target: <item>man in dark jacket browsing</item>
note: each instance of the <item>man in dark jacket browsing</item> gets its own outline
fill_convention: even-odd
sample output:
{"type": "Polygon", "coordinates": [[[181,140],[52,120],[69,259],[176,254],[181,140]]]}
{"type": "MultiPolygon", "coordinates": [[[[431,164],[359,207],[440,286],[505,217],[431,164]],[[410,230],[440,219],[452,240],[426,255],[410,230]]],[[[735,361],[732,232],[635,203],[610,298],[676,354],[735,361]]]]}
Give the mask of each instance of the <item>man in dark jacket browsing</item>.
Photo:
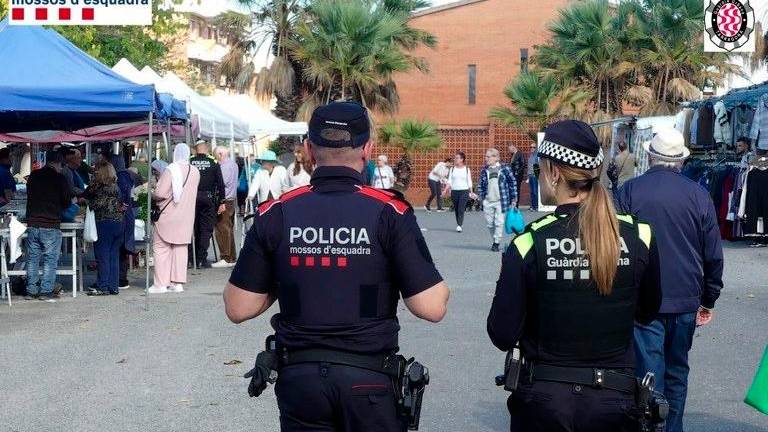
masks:
{"type": "Polygon", "coordinates": [[[46,153],[46,165],[42,168],[33,172],[30,176],[27,183],[27,207],[26,211],[27,233],[27,299],[35,298],[48,301],[55,301],[53,289],[56,277],[56,271],[61,250],[62,234],[60,228],[62,211],[71,204],[71,195],[70,188],[63,174],[61,154],[57,151],[51,150],[46,153]],[[43,262],[42,279],[38,273],[41,257],[43,262]]]}
{"type": "Polygon", "coordinates": [[[669,432],[682,432],[689,369],[688,356],[696,326],[708,325],[713,316],[713,309],[722,289],[723,255],[716,213],[711,197],[702,187],[680,174],[681,165],[690,154],[680,133],[672,129],[659,130],[652,141],[644,144],[651,167],[644,175],[626,182],[617,195],[617,207],[622,211],[633,214],[652,225],[657,241],[661,265],[661,285],[663,297],[658,318],[646,326],[635,324],[635,345],[637,353],[637,373],[640,377],[650,370],[657,377],[657,390],[664,393],[671,406],[665,430],[669,432]]]}

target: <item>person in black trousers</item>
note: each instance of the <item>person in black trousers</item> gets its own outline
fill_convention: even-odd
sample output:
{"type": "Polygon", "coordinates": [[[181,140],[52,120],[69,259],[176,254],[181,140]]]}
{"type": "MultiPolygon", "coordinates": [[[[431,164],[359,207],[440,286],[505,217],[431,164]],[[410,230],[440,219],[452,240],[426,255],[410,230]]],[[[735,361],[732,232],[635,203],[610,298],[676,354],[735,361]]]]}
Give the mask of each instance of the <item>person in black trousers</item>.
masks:
{"type": "MultiPolygon", "coordinates": [[[[525,157],[523,154],[514,143],[510,143],[508,148],[512,156],[510,164],[510,167],[519,189],[521,188],[526,174],[527,162],[525,157]]],[[[516,200],[515,208],[519,208],[519,204],[520,200],[516,200]]]]}
{"type": "Polygon", "coordinates": [[[446,158],[445,160],[437,163],[429,174],[428,179],[428,183],[430,191],[430,195],[425,205],[427,212],[431,212],[431,204],[433,199],[436,199],[438,212],[443,212],[442,201],[442,191],[443,185],[447,182],[447,178],[449,171],[452,166],[452,158],[446,158]]]}
{"type": "Polygon", "coordinates": [[[476,196],[472,191],[473,185],[471,171],[465,163],[466,159],[465,153],[460,151],[455,154],[454,161],[454,166],[449,170],[448,179],[451,189],[451,197],[454,209],[457,224],[456,231],[460,232],[464,231],[462,227],[467,204],[470,198],[476,198],[476,196]]]}

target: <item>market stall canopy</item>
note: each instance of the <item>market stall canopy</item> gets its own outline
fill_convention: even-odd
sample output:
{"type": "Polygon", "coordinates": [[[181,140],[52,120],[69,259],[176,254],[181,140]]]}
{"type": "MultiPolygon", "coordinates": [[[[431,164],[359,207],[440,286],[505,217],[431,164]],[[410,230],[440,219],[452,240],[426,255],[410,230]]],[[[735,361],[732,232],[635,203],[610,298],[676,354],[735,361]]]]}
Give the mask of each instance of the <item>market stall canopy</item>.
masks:
{"type": "Polygon", "coordinates": [[[143,119],[155,109],[155,91],[152,85],[140,85],[124,78],[79,49],[53,30],[38,26],[9,26],[7,18],[0,22],[0,57],[3,65],[0,69],[0,132],[10,132],[44,130],[75,130],[96,125],[143,119]]]}
{"type": "MultiPolygon", "coordinates": [[[[147,137],[150,129],[147,120],[135,122],[95,126],[72,131],[58,131],[52,130],[0,133],[0,142],[40,143],[74,141],[91,141],[91,142],[135,139],[142,139],[147,137]]],[[[170,124],[170,131],[171,137],[182,140],[186,139],[186,127],[181,124],[170,124]]],[[[169,131],[168,125],[154,121],[152,130],[157,138],[169,131]]],[[[196,135],[198,128],[197,122],[193,119],[190,126],[192,135],[196,135]]]]}
{"type": "MultiPolygon", "coordinates": [[[[157,98],[158,105],[155,117],[159,120],[173,119],[180,120],[185,120],[189,118],[185,101],[174,98],[170,93],[158,93],[157,98]]],[[[149,85],[153,85],[153,78],[136,68],[129,60],[122,58],[118,63],[113,66],[112,70],[125,78],[138,84],[149,85]]]]}
{"type": "Polygon", "coordinates": [[[237,117],[243,121],[248,123],[249,131],[252,136],[276,135],[302,135],[307,133],[308,127],[306,122],[291,122],[280,119],[262,108],[256,101],[245,95],[236,95],[218,94],[206,98],[214,104],[230,114],[237,117]]]}
{"type": "Polygon", "coordinates": [[[247,140],[249,136],[247,123],[240,120],[236,117],[228,114],[196,92],[177,76],[169,71],[163,78],[149,67],[144,67],[141,71],[147,79],[151,79],[158,91],[170,93],[176,98],[187,101],[191,113],[197,116],[199,124],[199,134],[206,138],[219,138],[224,139],[247,140]]]}
{"type": "Polygon", "coordinates": [[[768,93],[768,82],[765,82],[747,87],[734,89],[721,96],[716,96],[701,100],[689,102],[686,105],[691,108],[698,108],[707,101],[713,104],[719,101],[723,102],[727,110],[730,111],[734,108],[742,104],[752,107],[756,107],[759,100],[762,96],[768,93]]]}

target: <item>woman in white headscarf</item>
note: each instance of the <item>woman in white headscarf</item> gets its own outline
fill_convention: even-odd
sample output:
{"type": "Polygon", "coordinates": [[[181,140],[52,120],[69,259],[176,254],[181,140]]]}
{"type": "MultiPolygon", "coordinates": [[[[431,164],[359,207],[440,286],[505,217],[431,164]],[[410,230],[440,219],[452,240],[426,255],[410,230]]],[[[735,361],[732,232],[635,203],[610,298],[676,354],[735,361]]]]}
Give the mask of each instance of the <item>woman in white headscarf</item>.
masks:
{"type": "Polygon", "coordinates": [[[148,289],[150,294],[160,294],[168,292],[182,292],[187,279],[186,272],[187,268],[188,246],[191,242],[193,229],[197,191],[200,175],[197,169],[189,164],[190,150],[186,144],[180,142],[174,150],[174,161],[163,171],[153,196],[161,213],[159,219],[154,226],[153,236],[154,276],[153,286],[148,289]]]}

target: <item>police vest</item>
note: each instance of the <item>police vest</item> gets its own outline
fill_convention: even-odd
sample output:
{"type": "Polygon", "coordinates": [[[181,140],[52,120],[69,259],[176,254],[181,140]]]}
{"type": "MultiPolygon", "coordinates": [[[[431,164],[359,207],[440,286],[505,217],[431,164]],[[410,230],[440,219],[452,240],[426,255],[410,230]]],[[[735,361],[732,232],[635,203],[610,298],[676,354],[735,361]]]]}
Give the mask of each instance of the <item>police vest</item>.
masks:
{"type": "Polygon", "coordinates": [[[215,170],[217,163],[211,156],[204,155],[197,155],[190,159],[190,164],[197,168],[200,174],[200,179],[198,187],[198,191],[212,192],[216,192],[217,182],[215,170]]]}
{"type": "MultiPolygon", "coordinates": [[[[281,196],[284,230],[274,258],[276,265],[276,276],[279,281],[278,296],[282,318],[295,325],[320,326],[348,326],[384,318],[395,318],[399,292],[390,282],[390,265],[385,251],[379,239],[379,221],[381,213],[387,205],[392,205],[404,212],[408,206],[387,193],[361,186],[357,192],[316,193],[308,186],[288,192],[281,196]]],[[[261,206],[270,206],[269,202],[261,206]]]]}
{"type": "Polygon", "coordinates": [[[541,353],[564,361],[597,359],[627,352],[632,336],[639,289],[639,281],[635,274],[640,259],[648,259],[652,231],[647,224],[637,223],[631,216],[619,215],[620,248],[621,252],[611,294],[604,296],[598,293],[595,283],[591,277],[590,264],[578,237],[578,216],[550,215],[529,225],[525,233],[513,241],[523,258],[534,248],[538,269],[536,289],[530,307],[534,308],[534,322],[528,322],[524,337],[541,353]]]}

